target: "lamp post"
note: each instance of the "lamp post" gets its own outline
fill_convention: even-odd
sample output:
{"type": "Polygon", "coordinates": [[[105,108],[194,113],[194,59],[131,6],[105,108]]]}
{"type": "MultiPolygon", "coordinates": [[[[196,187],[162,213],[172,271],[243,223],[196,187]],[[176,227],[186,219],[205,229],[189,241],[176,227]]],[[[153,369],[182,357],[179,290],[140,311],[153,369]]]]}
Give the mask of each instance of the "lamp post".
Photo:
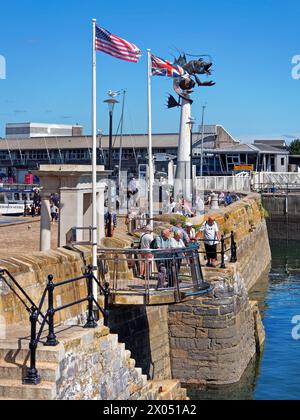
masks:
{"type": "Polygon", "coordinates": [[[113,114],[115,105],[119,103],[115,98],[114,100],[114,96],[118,96],[116,92],[112,92],[108,94],[112,97],[111,98],[104,101],[104,102],[108,104],[109,112],[109,156],[107,170],[112,170],[112,156],[113,138],[113,114]]]}

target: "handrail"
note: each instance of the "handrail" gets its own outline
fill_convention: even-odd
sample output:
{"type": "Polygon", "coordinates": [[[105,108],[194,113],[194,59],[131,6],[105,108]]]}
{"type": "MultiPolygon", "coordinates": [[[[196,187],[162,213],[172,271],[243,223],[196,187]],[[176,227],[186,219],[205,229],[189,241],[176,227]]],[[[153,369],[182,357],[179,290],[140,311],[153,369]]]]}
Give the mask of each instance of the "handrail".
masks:
{"type": "Polygon", "coordinates": [[[95,319],[94,310],[94,304],[104,316],[104,325],[108,326],[108,314],[109,296],[110,292],[108,282],[103,286],[94,275],[92,266],[88,266],[85,272],[82,276],[54,284],[52,275],[48,275],[48,282],[41,299],[39,306],[35,306],[30,314],[31,334],[29,347],[30,353],[30,366],[27,370],[26,376],[23,380],[23,384],[28,385],[37,385],[41,383],[41,378],[36,367],[36,351],[47,322],[48,326],[48,333],[45,346],[52,347],[56,347],[59,343],[56,336],[54,320],[55,314],[63,310],[88,301],[88,312],[87,321],[84,328],[92,329],[96,328],[98,324],[95,319]],[[65,285],[75,283],[82,280],[87,280],[87,297],[70,302],[57,308],[54,307],[54,290],[65,285]],[[94,296],[93,291],[93,283],[96,282],[101,292],[104,296],[104,309],[101,308],[94,296]],[[39,316],[43,314],[41,311],[46,299],[48,294],[48,308],[40,327],[37,332],[37,323],[39,316]]]}
{"type": "Polygon", "coordinates": [[[268,182],[260,182],[262,183],[257,183],[253,184],[253,190],[258,191],[261,193],[266,193],[275,194],[281,192],[288,192],[286,193],[293,192],[297,192],[300,190],[300,186],[298,182],[292,183],[288,182],[290,183],[268,182]]]}
{"type": "Polygon", "coordinates": [[[130,248],[126,249],[98,249],[98,257],[105,263],[108,268],[105,274],[110,276],[112,294],[116,294],[122,292],[133,295],[144,293],[146,300],[146,304],[149,304],[149,297],[155,290],[161,292],[168,291],[174,294],[176,302],[180,297],[179,290],[185,290],[191,287],[197,289],[203,286],[204,280],[198,253],[199,245],[193,243],[190,247],[186,248],[159,249],[151,250],[142,250],[130,248]]]}
{"type": "Polygon", "coordinates": [[[75,227],[71,228],[70,233],[71,231],[71,237],[70,234],[67,234],[67,244],[73,246],[73,245],[90,246],[88,245],[92,246],[93,245],[92,236],[92,232],[97,228],[94,228],[91,226],[87,227],[75,227]],[[77,241],[77,231],[81,231],[83,232],[88,231],[89,233],[89,240],[87,241],[77,241]]]}

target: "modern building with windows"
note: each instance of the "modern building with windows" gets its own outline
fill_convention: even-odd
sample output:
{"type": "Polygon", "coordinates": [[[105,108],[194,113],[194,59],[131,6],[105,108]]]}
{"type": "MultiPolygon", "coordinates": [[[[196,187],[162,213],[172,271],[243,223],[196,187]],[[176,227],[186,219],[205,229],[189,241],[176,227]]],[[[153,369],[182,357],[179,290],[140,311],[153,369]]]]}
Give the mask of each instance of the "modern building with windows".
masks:
{"type": "MultiPolygon", "coordinates": [[[[225,174],[232,174],[235,170],[236,167],[251,167],[253,171],[260,172],[289,172],[289,153],[288,148],[276,147],[271,142],[266,140],[261,142],[257,141],[253,144],[240,144],[224,148],[216,149],[205,149],[204,162],[204,174],[210,175],[225,174]]],[[[194,165],[196,161],[197,169],[201,158],[201,148],[195,148],[193,153],[194,157],[194,165]]]]}
{"type": "MultiPolygon", "coordinates": [[[[0,140],[0,173],[6,173],[10,177],[14,177],[17,182],[21,182],[27,172],[37,169],[40,164],[90,164],[92,155],[92,136],[57,136],[23,137],[17,138],[8,137],[0,140]]],[[[115,137],[113,143],[112,159],[114,169],[118,171],[121,159],[122,170],[138,175],[139,166],[148,164],[148,134],[128,134],[121,137],[115,137]]],[[[168,173],[169,156],[177,157],[179,133],[153,134],[153,155],[160,155],[156,162],[156,171],[168,173]],[[166,156],[165,160],[160,157],[166,156]]],[[[231,146],[239,144],[222,126],[217,125],[204,126],[203,147],[215,149],[221,146],[231,146]]],[[[100,135],[97,138],[97,165],[107,165],[109,155],[109,137],[100,135]]],[[[193,147],[201,144],[202,140],[202,131],[193,134],[193,147]]]]}
{"type": "MultiPolygon", "coordinates": [[[[44,136],[36,137],[25,137],[0,139],[0,177],[13,178],[17,183],[22,183],[26,174],[30,171],[36,170],[40,164],[90,164],[92,155],[92,136],[77,135],[61,136],[56,135],[51,137],[44,136]]],[[[242,144],[231,136],[225,128],[220,125],[210,125],[204,127],[203,147],[204,153],[204,175],[230,175],[234,172],[236,165],[250,165],[256,171],[264,171],[287,172],[289,168],[289,152],[285,144],[271,141],[257,141],[253,144],[242,144]]],[[[112,156],[113,167],[118,173],[120,160],[122,170],[137,176],[141,165],[145,167],[148,162],[148,134],[126,134],[122,138],[114,136],[112,156]]],[[[153,152],[155,159],[155,168],[157,172],[167,174],[170,158],[176,166],[179,133],[153,134],[153,152]]],[[[109,137],[100,135],[97,138],[97,165],[107,165],[109,154],[109,137]]],[[[193,162],[199,176],[201,166],[202,132],[201,126],[199,132],[193,133],[193,162]]],[[[82,132],[82,127],[76,127],[81,130],[82,132]]]]}
{"type": "Polygon", "coordinates": [[[50,124],[32,123],[28,123],[6,124],[6,139],[23,139],[34,138],[47,137],[78,136],[82,136],[82,128],[81,126],[50,124]]]}

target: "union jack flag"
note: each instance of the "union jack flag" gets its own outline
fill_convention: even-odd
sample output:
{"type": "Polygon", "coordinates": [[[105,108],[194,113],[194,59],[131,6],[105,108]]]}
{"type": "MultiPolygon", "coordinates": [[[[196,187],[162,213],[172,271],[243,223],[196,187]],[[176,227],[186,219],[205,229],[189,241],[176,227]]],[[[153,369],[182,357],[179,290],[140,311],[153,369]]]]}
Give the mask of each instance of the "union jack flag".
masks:
{"type": "Polygon", "coordinates": [[[166,61],[160,58],[153,55],[151,56],[152,62],[152,75],[157,76],[165,76],[175,78],[188,76],[188,72],[186,71],[181,67],[177,65],[175,65],[168,61],[166,61]]]}
{"type": "Polygon", "coordinates": [[[112,56],[119,59],[136,63],[138,62],[141,56],[141,50],[137,46],[132,43],[120,38],[117,36],[112,34],[105,29],[96,26],[96,50],[103,52],[112,56]]]}

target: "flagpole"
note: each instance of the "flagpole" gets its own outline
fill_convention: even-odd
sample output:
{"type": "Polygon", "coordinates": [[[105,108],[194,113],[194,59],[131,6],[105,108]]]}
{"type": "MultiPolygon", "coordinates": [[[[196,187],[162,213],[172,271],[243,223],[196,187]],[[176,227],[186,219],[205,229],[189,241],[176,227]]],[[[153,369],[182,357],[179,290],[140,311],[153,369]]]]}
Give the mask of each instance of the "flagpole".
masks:
{"type": "Polygon", "coordinates": [[[153,227],[153,217],[154,213],[153,198],[154,174],[153,162],[152,141],[152,108],[151,85],[151,77],[152,73],[151,68],[152,68],[151,59],[151,50],[149,49],[147,50],[148,56],[148,145],[149,151],[148,149],[149,163],[149,211],[150,223],[153,227]]]}
{"type": "MultiPolygon", "coordinates": [[[[93,42],[92,73],[92,129],[93,139],[92,162],[92,259],[93,271],[96,278],[98,274],[97,259],[98,238],[97,223],[97,110],[96,71],[96,19],[92,19],[93,29],[93,42]]],[[[98,288],[96,282],[94,282],[93,287],[93,295],[96,301],[97,300],[98,294],[98,288]]]]}

